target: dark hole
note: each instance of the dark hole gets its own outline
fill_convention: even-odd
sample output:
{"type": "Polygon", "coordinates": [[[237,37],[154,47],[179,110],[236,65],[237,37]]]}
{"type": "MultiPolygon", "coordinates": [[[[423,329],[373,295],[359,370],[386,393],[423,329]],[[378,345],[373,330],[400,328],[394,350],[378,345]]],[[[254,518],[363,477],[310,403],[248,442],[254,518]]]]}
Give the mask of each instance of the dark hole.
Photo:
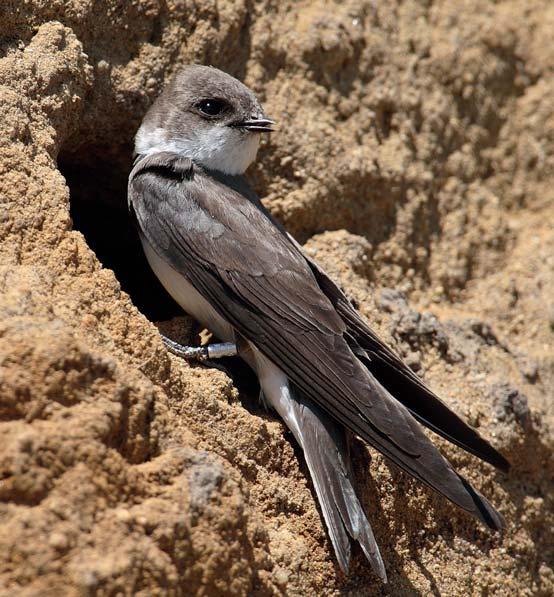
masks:
{"type": "Polygon", "coordinates": [[[124,291],[128,293],[136,307],[151,321],[167,320],[184,312],[165,290],[151,270],[144,255],[138,235],[127,210],[127,176],[131,168],[131,148],[128,149],[128,158],[119,159],[99,150],[86,152],[86,158],[80,154],[63,154],[59,157],[58,166],[70,189],[70,212],[73,222],[73,227],[84,235],[88,245],[95,253],[103,266],[113,270],[124,291]]]}
{"type": "Polygon", "coordinates": [[[390,135],[392,120],[394,113],[392,109],[386,107],[382,109],[380,115],[381,129],[385,137],[388,137],[390,135]]]}

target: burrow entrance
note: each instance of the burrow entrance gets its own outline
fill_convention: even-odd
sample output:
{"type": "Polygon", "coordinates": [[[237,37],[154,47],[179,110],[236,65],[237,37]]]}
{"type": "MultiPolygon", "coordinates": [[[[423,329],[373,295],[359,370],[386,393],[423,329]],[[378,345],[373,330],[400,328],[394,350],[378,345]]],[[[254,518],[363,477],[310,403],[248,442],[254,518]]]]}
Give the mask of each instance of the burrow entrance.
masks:
{"type": "Polygon", "coordinates": [[[101,151],[60,154],[58,161],[58,166],[70,189],[70,212],[74,229],[80,231],[102,264],[114,272],[124,291],[129,294],[136,307],[151,321],[163,321],[184,313],[180,307],[166,291],[151,270],[144,255],[138,235],[127,210],[127,176],[132,167],[131,152],[129,148],[128,158],[104,157],[101,151]]]}

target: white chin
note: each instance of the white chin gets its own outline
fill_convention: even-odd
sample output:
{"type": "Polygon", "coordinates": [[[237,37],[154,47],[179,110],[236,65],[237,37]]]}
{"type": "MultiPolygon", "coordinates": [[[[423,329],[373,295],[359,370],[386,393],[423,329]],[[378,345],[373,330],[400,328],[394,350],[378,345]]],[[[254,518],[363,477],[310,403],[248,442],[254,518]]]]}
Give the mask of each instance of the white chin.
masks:
{"type": "Polygon", "coordinates": [[[197,133],[193,139],[187,138],[167,140],[167,132],[162,128],[146,129],[142,127],[137,133],[135,145],[137,153],[149,155],[164,151],[174,152],[189,158],[208,169],[219,171],[226,174],[233,175],[242,174],[255,159],[259,147],[260,137],[258,133],[241,131],[227,127],[214,127],[197,133]]]}
{"type": "Polygon", "coordinates": [[[194,151],[195,155],[190,156],[206,168],[232,175],[242,174],[255,159],[260,142],[259,134],[241,131],[225,127],[223,128],[216,128],[203,132],[199,139],[198,147],[194,151]]]}

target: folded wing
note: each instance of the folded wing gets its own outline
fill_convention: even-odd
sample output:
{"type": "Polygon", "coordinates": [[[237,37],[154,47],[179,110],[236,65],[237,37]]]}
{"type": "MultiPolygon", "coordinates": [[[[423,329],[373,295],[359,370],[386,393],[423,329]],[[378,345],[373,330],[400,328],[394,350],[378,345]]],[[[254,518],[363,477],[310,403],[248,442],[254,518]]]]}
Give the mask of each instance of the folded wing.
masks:
{"type": "Polygon", "coordinates": [[[226,320],[285,372],[297,387],[318,406],[402,468],[493,528],[502,528],[503,520],[489,502],[460,477],[424,434],[412,414],[436,430],[442,430],[441,416],[451,417],[447,433],[462,447],[471,446],[477,436],[468,436],[465,424],[433,395],[412,393],[417,383],[388,349],[384,350],[358,315],[333,290],[332,282],[302,255],[299,249],[258,205],[194,167],[189,161],[172,154],[159,154],[139,160],[130,176],[129,200],[141,230],[158,254],[184,275],[226,320]],[[407,386],[414,397],[396,396],[396,390],[403,391],[407,386]],[[410,382],[393,380],[395,369],[410,382]],[[422,407],[421,400],[430,401],[422,407]]]}

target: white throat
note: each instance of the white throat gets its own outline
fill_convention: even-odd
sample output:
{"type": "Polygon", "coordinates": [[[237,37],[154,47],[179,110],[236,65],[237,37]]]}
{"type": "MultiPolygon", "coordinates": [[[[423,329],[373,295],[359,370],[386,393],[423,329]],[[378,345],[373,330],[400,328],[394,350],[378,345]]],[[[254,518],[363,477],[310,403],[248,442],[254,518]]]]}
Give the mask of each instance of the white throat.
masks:
{"type": "Polygon", "coordinates": [[[242,174],[255,159],[259,145],[259,134],[237,130],[227,127],[213,127],[197,132],[193,139],[182,137],[170,137],[168,131],[160,127],[153,128],[143,124],[137,133],[135,140],[135,151],[140,154],[149,155],[160,152],[169,151],[191,159],[201,165],[209,169],[232,175],[242,174]]]}

